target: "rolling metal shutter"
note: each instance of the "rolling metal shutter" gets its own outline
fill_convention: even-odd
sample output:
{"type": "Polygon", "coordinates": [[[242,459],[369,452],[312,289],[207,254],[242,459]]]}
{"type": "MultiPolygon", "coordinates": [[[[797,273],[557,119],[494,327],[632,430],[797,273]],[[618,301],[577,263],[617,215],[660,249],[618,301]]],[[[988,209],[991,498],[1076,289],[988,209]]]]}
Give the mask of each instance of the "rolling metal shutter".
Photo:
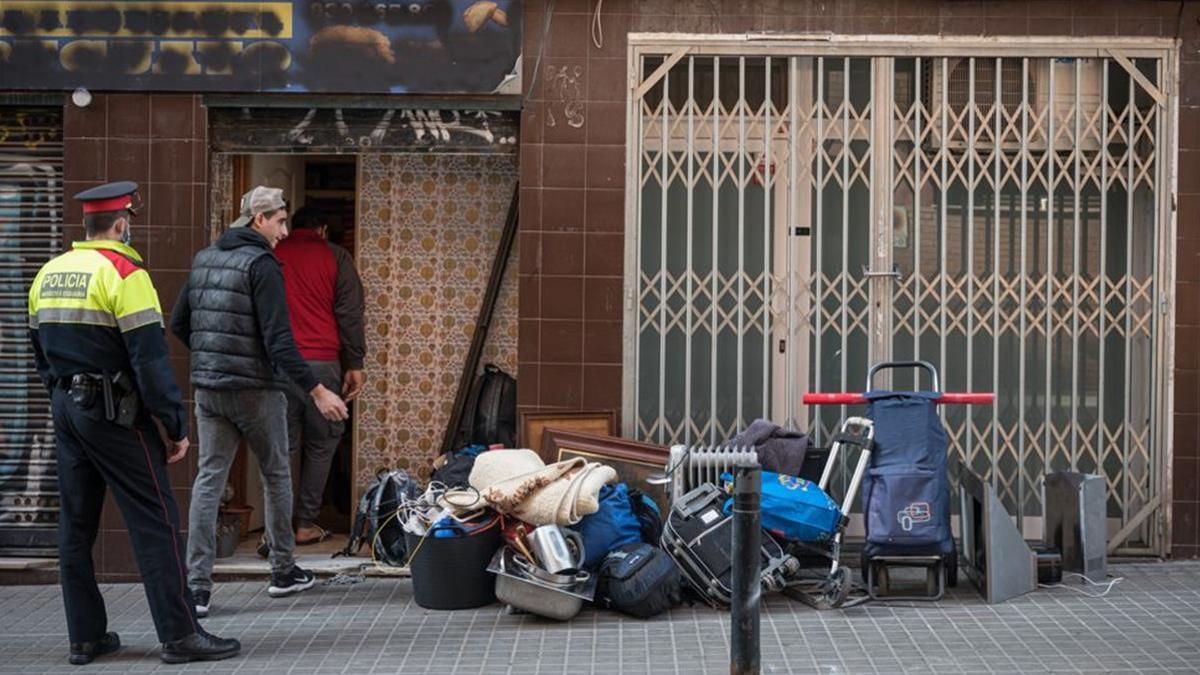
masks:
{"type": "Polygon", "coordinates": [[[56,555],[58,500],[53,433],[49,399],[39,380],[27,331],[27,292],[38,268],[62,250],[63,190],[63,128],[61,108],[0,106],[0,555],[56,555]]]}

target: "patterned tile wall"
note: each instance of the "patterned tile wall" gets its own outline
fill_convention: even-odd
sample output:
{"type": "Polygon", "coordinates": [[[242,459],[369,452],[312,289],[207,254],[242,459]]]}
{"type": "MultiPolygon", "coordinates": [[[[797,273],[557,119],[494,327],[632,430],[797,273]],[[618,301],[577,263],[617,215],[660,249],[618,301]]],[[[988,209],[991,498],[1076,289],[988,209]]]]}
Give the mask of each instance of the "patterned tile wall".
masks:
{"type": "MultiPolygon", "coordinates": [[[[358,483],[366,486],[380,467],[401,467],[427,475],[452,407],[461,370],[474,332],[477,314],[517,178],[516,158],[511,156],[459,156],[364,154],[359,164],[358,263],[366,291],[367,371],[369,380],[357,412],[358,483]]],[[[481,363],[493,362],[515,376],[517,352],[517,253],[514,246],[481,363]]]]}

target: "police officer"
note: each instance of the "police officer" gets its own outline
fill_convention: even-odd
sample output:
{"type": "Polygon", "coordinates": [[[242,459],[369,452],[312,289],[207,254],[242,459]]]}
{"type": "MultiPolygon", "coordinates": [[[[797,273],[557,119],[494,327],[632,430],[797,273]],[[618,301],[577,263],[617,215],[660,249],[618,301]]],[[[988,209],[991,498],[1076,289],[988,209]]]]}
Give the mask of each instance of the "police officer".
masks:
{"type": "Polygon", "coordinates": [[[48,262],[37,274],[29,292],[30,331],[40,378],[51,394],[60,497],[59,551],[61,584],[70,640],[70,663],[85,664],[120,647],[118,635],[108,630],[104,601],[95,580],[92,555],[106,489],[110,486],[129,530],[159,640],[162,660],[171,663],[229,658],[240,651],[239,641],[211,636],[198,625],[187,585],[177,507],[171,492],[166,465],[183,459],[188,449],[187,415],[170,369],[159,298],[139,254],[129,245],[137,183],[116,181],[75,194],[83,206],[86,241],[74,242],[72,249],[48,262]],[[173,444],[167,449],[150,417],[158,418],[173,444]]]}

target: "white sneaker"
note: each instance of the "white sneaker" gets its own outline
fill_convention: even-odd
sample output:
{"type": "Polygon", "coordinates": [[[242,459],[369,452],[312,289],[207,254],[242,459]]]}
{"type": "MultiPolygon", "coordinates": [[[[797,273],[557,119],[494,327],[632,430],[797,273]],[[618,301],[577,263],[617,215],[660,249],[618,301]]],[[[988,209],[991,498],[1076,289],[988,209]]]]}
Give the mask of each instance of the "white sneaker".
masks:
{"type": "Polygon", "coordinates": [[[204,618],[208,616],[211,597],[211,591],[196,590],[192,592],[195,605],[195,613],[198,618],[204,618]]]}

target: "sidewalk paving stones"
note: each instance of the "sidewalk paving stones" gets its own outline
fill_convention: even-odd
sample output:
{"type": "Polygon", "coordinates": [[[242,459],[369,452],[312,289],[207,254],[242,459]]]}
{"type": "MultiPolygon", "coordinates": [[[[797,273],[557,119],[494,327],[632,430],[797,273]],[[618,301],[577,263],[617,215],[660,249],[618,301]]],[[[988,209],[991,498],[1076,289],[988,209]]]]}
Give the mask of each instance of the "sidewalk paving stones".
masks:
{"type": "MultiPolygon", "coordinates": [[[[0,586],[0,673],[210,673],[318,675],[327,673],[552,674],[663,673],[673,675],[728,672],[729,615],[703,606],[685,606],[647,622],[589,609],[568,624],[508,612],[500,605],[458,612],[429,611],[414,604],[409,579],[367,578],[358,583],[323,583],[312,591],[284,599],[270,599],[262,582],[220,582],[213,596],[213,611],[204,624],[209,631],[243,640],[242,656],[224,662],[170,666],[158,662],[156,640],[141,587],[134,584],[105,585],[110,629],[119,631],[125,648],[82,669],[68,665],[61,597],[57,586],[0,586]]],[[[1197,672],[1200,668],[1200,562],[1117,564],[1110,569],[1123,579],[1106,597],[1088,597],[1097,587],[1049,588],[996,606],[987,606],[965,582],[940,603],[870,604],[843,611],[818,612],[780,596],[764,597],[761,639],[763,673],[990,673],[1197,672]]]]}

